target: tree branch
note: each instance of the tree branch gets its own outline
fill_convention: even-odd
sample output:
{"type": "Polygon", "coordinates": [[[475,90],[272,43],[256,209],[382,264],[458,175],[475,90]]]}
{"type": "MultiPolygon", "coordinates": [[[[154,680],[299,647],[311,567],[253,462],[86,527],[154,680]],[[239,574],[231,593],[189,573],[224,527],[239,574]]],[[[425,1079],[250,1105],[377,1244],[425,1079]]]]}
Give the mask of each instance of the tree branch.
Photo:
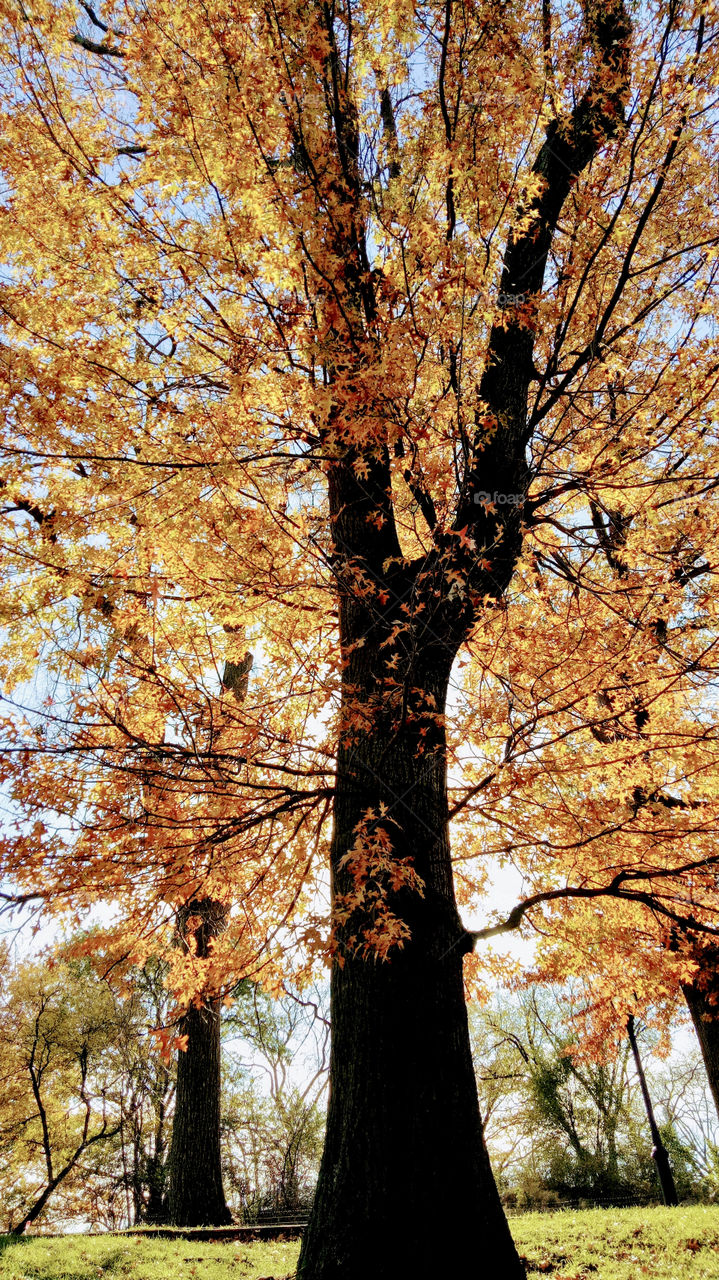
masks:
{"type": "Polygon", "coordinates": [[[537,893],[522,901],[515,906],[503,922],[477,931],[466,931],[466,937],[471,940],[471,949],[480,941],[517,929],[527,913],[540,904],[571,898],[592,900],[603,896],[640,903],[684,928],[719,936],[719,926],[712,926],[701,922],[692,916],[683,916],[665,906],[657,896],[650,891],[625,889],[624,885],[630,881],[650,881],[679,877],[692,871],[701,870],[719,864],[719,855],[711,857],[691,862],[675,868],[637,871],[626,870],[618,872],[608,885],[595,887],[583,886],[571,886],[537,893]]]}

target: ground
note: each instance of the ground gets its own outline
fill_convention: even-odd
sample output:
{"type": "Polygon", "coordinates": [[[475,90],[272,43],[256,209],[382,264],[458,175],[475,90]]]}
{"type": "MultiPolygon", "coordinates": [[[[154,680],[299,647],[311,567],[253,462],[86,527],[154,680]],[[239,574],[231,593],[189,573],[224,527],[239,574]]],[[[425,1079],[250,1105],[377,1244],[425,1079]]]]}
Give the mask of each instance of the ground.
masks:
{"type": "MultiPolygon", "coordinates": [[[[527,1263],[529,1280],[543,1275],[553,1280],[634,1280],[645,1275],[655,1280],[716,1280],[719,1275],[719,1206],[683,1206],[676,1209],[663,1208],[583,1211],[525,1215],[511,1219],[512,1232],[527,1263]]],[[[184,1239],[165,1240],[131,1235],[16,1239],[0,1236],[0,1280],[154,1280],[283,1280],[293,1275],[300,1243],[296,1242],[240,1243],[208,1243],[184,1239]]]]}
{"type": "Polygon", "coordinates": [[[543,1274],[554,1280],[635,1280],[646,1275],[655,1280],[716,1280],[719,1275],[719,1206],[682,1206],[678,1208],[637,1208],[617,1210],[605,1209],[543,1214],[529,1214],[511,1219],[511,1228],[520,1252],[526,1257],[529,1280],[543,1274]]]}

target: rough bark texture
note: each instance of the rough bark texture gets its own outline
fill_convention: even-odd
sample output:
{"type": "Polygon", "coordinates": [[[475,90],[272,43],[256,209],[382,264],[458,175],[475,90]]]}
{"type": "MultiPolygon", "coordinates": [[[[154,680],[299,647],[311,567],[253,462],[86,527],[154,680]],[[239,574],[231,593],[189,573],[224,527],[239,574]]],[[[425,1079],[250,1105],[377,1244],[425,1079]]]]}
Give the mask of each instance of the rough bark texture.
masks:
{"type": "Polygon", "coordinates": [[[690,984],[683,984],[682,988],[699,1042],[713,1099],[719,1116],[719,1004],[710,1000],[711,991],[702,988],[698,980],[690,984]]]}
{"type": "MultiPolygon", "coordinates": [[[[411,741],[377,737],[363,760],[340,772],[336,815],[335,866],[346,849],[365,803],[387,804],[397,825],[392,827],[397,857],[410,855],[425,882],[424,897],[405,891],[402,916],[412,927],[412,939],[386,961],[351,954],[333,968],[331,1089],[326,1142],[314,1211],[304,1239],[298,1274],[304,1280],[362,1280],[366,1277],[416,1277],[466,1274],[518,1279],[524,1275],[501,1206],[484,1143],[470,1050],[462,976],[465,937],[454,903],[447,843],[443,752],[431,756],[424,764],[413,754],[411,741]]],[[[347,931],[359,927],[350,917],[347,931]]]]}
{"type": "MultiPolygon", "coordinates": [[[[187,1036],[187,1048],[178,1055],[177,1085],[170,1158],[169,1221],[178,1226],[220,1226],[228,1224],[233,1220],[226,1204],[222,1181],[220,1140],[221,1070],[220,1043],[220,1000],[209,996],[200,1008],[192,1006],[181,1020],[179,1033],[187,1036]]],[[[206,954],[210,940],[225,926],[226,909],[209,899],[188,903],[181,914],[180,935],[186,940],[185,926],[192,917],[203,921],[193,931],[199,955],[206,954]]]]}

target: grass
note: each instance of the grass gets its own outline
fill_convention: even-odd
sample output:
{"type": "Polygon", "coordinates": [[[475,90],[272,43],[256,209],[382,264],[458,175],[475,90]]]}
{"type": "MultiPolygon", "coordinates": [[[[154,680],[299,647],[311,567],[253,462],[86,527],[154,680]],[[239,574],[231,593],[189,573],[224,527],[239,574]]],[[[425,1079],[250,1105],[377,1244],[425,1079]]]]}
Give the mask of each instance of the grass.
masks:
{"type": "MultiPolygon", "coordinates": [[[[716,1280],[719,1275],[719,1206],[581,1211],[527,1215],[511,1219],[512,1231],[521,1254],[525,1255],[529,1280],[545,1276],[552,1280],[635,1280],[646,1275],[655,1280],[716,1280]]],[[[267,1280],[293,1276],[300,1242],[207,1243],[185,1239],[167,1240],[129,1235],[100,1237],[72,1236],[61,1239],[0,1239],[0,1280],[155,1280],[267,1280]]]]}
{"type": "Polygon", "coordinates": [[[529,1280],[545,1275],[553,1280],[636,1280],[643,1276],[651,1276],[653,1280],[716,1280],[719,1275],[719,1206],[692,1206],[673,1209],[663,1208],[600,1209],[542,1214],[529,1214],[511,1219],[511,1229],[520,1253],[526,1257],[529,1280]]]}
{"type": "Polygon", "coordinates": [[[30,1238],[14,1241],[0,1253],[0,1280],[155,1280],[260,1280],[271,1277],[286,1277],[294,1273],[300,1242],[202,1242],[185,1239],[166,1240],[139,1236],[105,1236],[91,1237],[79,1235],[56,1239],[30,1238]]]}

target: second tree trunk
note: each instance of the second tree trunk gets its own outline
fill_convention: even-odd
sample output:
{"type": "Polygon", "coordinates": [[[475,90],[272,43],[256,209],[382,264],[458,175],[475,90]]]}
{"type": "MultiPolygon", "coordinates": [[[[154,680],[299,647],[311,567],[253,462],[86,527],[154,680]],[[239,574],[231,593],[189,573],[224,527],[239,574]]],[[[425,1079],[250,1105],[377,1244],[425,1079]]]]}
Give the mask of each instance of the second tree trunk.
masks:
{"type": "MultiPolygon", "coordinates": [[[[225,1201],[222,1178],[220,1133],[221,1099],[220,999],[208,995],[200,1007],[191,1006],[180,1022],[179,1033],[188,1037],[186,1049],[178,1054],[177,1083],[170,1156],[169,1217],[172,1224],[187,1227],[229,1224],[233,1220],[225,1201]]],[[[209,899],[187,903],[180,914],[179,933],[187,946],[186,930],[189,920],[198,920],[192,930],[198,955],[206,955],[211,941],[225,925],[226,909],[209,899]]]]}

